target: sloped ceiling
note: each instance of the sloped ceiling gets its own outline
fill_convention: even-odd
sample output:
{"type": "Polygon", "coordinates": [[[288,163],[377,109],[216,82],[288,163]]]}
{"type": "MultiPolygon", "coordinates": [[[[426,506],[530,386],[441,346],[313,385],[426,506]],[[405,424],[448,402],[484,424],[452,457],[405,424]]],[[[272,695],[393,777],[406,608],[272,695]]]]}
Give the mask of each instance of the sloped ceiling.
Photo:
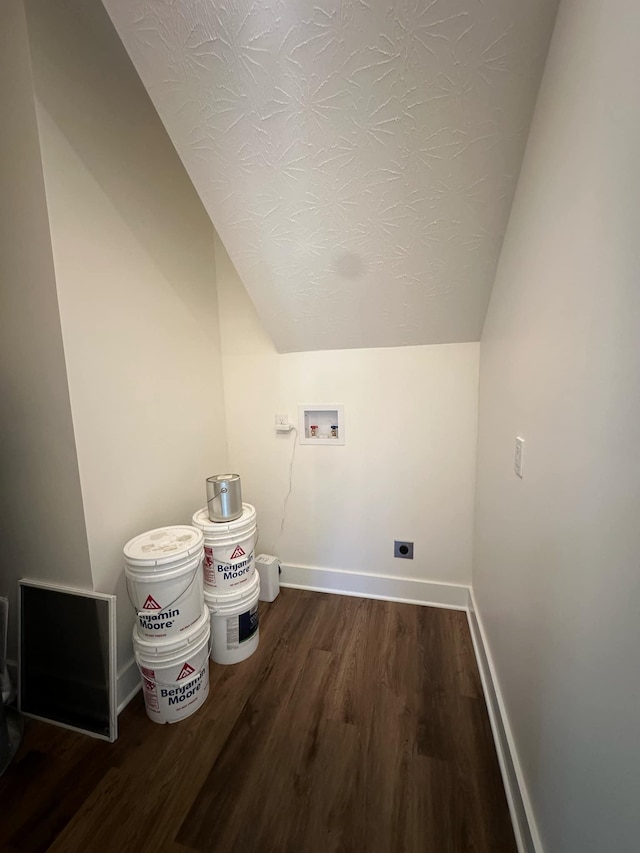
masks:
{"type": "Polygon", "coordinates": [[[103,0],[106,7],[264,323],[280,351],[407,345],[479,340],[558,0],[433,0],[387,3],[376,0],[254,0],[103,0]]]}

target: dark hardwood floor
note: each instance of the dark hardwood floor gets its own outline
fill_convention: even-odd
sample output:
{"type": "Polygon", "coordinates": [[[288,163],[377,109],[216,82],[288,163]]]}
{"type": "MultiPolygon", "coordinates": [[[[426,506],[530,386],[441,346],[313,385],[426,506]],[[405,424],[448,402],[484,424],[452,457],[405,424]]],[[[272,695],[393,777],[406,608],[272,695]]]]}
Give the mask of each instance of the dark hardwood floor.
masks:
{"type": "Polygon", "coordinates": [[[516,848],[465,614],[447,610],[284,589],[272,605],[262,604],[260,649],[249,660],[229,668],[211,664],[211,691],[205,706],[189,719],[171,727],[148,722],[140,693],[120,717],[120,739],[111,745],[30,720],[19,755],[0,781],[0,851],[19,851],[213,851],[241,853],[389,853],[400,850],[409,853],[512,853],[516,848]]]}

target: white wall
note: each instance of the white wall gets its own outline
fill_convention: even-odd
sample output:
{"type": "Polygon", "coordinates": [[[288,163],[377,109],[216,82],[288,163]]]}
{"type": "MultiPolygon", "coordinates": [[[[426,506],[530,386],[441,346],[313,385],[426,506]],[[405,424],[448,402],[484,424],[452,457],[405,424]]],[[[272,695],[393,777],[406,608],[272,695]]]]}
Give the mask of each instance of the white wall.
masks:
{"type": "Polygon", "coordinates": [[[470,579],[477,399],[478,344],[466,344],[278,354],[263,327],[222,245],[217,242],[216,255],[230,464],[242,477],[244,499],[256,505],[259,515],[260,551],[276,552],[285,563],[466,584],[470,579]],[[297,404],[344,404],[347,442],[344,447],[317,447],[297,445],[293,470],[293,489],[287,508],[284,531],[279,535],[295,439],[293,434],[275,435],[274,413],[286,413],[297,420],[297,404]],[[416,558],[412,561],[393,559],[393,539],[414,540],[416,558]]]}
{"type": "Polygon", "coordinates": [[[2,547],[0,593],[10,595],[12,617],[9,656],[16,657],[15,611],[17,579],[24,576],[90,588],[92,583],[67,382],[40,155],[26,25],[22,2],[7,0],[0,5],[0,103],[2,111],[2,130],[0,134],[0,355],[0,522],[2,547]]]}
{"type": "Polygon", "coordinates": [[[205,476],[227,465],[215,280],[214,231],[101,4],[70,0],[53,5],[44,0],[28,0],[27,5],[50,225],[94,588],[118,594],[120,667],[131,657],[132,610],[125,593],[121,549],[130,537],[151,527],[187,522],[205,500],[205,476]]]}
{"type": "Polygon", "coordinates": [[[636,64],[640,50],[640,18],[636,0],[563,0],[545,73],[481,345],[481,361],[476,541],[473,584],[542,844],[547,853],[630,853],[638,849],[638,769],[640,765],[639,571],[640,537],[640,474],[634,449],[640,417],[640,242],[637,235],[640,216],[640,99],[636,64]],[[514,437],[519,434],[526,438],[524,480],[513,474],[514,437]]]}

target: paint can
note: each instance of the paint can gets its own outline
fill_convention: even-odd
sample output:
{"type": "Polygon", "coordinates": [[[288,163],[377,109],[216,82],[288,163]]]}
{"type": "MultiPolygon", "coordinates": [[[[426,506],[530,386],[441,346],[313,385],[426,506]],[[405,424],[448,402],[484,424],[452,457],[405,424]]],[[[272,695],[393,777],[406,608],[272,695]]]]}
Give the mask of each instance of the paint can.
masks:
{"type": "Polygon", "coordinates": [[[160,528],[146,532],[130,540],[124,547],[125,572],[128,594],[138,616],[139,636],[158,640],[171,639],[190,629],[200,618],[202,610],[202,568],[204,537],[201,530],[187,525],[160,528]]]}
{"type": "Polygon", "coordinates": [[[243,510],[240,475],[236,474],[221,474],[208,477],[206,481],[206,490],[208,517],[211,522],[229,522],[241,517],[243,510]]]}
{"type": "Polygon", "coordinates": [[[217,595],[233,593],[247,586],[255,575],[255,549],[257,534],[256,512],[254,506],[244,503],[241,517],[234,521],[214,523],[209,520],[206,507],[193,514],[192,522],[194,526],[202,531],[204,536],[203,580],[205,591],[217,595]]]}
{"type": "Polygon", "coordinates": [[[238,663],[249,657],[257,649],[259,642],[259,621],[258,606],[260,586],[259,577],[257,572],[247,587],[239,592],[227,595],[214,595],[205,590],[204,597],[210,614],[211,628],[211,659],[217,663],[226,665],[238,663]]]}
{"type": "Polygon", "coordinates": [[[134,655],[142,677],[144,701],[148,717],[154,722],[162,724],[178,722],[190,716],[198,710],[206,700],[209,690],[209,657],[210,623],[209,610],[204,607],[196,624],[175,640],[156,641],[141,637],[136,626],[133,632],[134,655]]]}

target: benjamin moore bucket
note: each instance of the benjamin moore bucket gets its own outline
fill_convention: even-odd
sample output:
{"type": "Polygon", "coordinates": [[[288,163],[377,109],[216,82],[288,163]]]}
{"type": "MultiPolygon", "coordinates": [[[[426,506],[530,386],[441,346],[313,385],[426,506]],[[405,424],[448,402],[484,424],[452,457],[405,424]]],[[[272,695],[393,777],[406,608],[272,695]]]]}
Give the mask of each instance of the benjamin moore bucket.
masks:
{"type": "Polygon", "coordinates": [[[241,517],[235,521],[225,522],[210,522],[206,508],[202,508],[193,515],[192,524],[203,532],[204,538],[203,578],[205,591],[214,594],[227,594],[235,592],[247,586],[255,575],[255,549],[257,528],[255,508],[245,502],[241,517]]]}
{"type": "Polygon", "coordinates": [[[138,615],[140,636],[159,640],[175,638],[193,626],[201,616],[203,598],[201,565],[203,557],[203,534],[199,529],[189,526],[172,526],[149,531],[133,538],[124,546],[125,571],[129,595],[138,615]]]}
{"type": "Polygon", "coordinates": [[[260,586],[257,572],[247,587],[236,593],[224,595],[212,595],[205,589],[204,598],[210,613],[211,623],[211,659],[220,664],[234,664],[246,659],[257,649],[259,641],[259,623],[258,606],[260,586]]]}
{"type": "Polygon", "coordinates": [[[209,656],[210,622],[208,609],[204,607],[196,624],[174,641],[153,641],[140,636],[138,629],[134,626],[133,641],[135,658],[142,676],[144,700],[148,718],[157,723],[174,723],[186,718],[199,709],[207,698],[209,690],[209,656]]]}

